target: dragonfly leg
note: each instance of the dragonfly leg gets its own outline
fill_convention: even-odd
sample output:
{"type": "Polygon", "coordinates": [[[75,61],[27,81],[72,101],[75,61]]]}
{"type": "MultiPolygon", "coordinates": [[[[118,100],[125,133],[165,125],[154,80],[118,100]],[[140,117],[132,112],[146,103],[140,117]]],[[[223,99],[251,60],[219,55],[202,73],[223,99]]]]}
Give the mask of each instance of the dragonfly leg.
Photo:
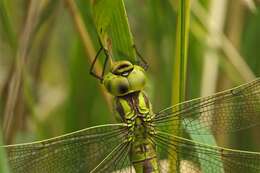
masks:
{"type": "Polygon", "coordinates": [[[134,43],[133,47],[136,53],[142,62],[144,64],[142,65],[146,72],[146,70],[147,70],[149,66],[145,59],[137,49],[135,44],[134,43]]]}

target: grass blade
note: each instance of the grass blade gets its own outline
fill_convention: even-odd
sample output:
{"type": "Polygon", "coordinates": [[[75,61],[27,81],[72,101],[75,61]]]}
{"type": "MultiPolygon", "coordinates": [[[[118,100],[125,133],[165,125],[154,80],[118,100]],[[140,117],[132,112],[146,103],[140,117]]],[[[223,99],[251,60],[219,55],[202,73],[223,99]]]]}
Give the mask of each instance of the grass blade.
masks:
{"type": "MultiPolygon", "coordinates": [[[[185,100],[186,71],[187,65],[187,56],[188,46],[189,34],[190,12],[190,0],[181,0],[179,1],[178,12],[177,30],[176,41],[176,57],[174,58],[173,65],[173,76],[172,93],[173,93],[172,97],[172,101],[173,105],[185,100]]],[[[170,172],[177,172],[178,168],[177,169],[178,162],[177,164],[178,159],[174,160],[176,161],[171,160],[170,168],[170,172]]],[[[173,131],[172,132],[174,135],[178,135],[182,132],[178,131],[173,131]]],[[[177,121],[176,122],[173,126],[178,126],[182,125],[177,121]]],[[[175,154],[175,152],[173,151],[169,151],[173,154],[175,154]]],[[[180,157],[176,155],[175,158],[176,158],[180,157]]]]}
{"type": "Polygon", "coordinates": [[[133,62],[137,61],[135,60],[136,55],[133,47],[134,43],[132,35],[130,29],[125,9],[124,2],[121,0],[97,0],[93,2],[93,7],[94,11],[93,14],[96,27],[100,40],[105,48],[109,50],[111,54],[113,49],[113,60],[128,60],[133,62]]]}

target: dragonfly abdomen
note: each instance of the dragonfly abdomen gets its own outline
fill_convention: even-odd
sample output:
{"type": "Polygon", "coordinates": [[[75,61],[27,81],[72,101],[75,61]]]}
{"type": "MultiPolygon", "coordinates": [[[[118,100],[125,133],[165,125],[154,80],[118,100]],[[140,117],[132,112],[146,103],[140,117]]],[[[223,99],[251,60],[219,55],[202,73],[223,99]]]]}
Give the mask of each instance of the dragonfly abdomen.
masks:
{"type": "Polygon", "coordinates": [[[145,139],[142,141],[137,141],[132,143],[132,147],[130,153],[130,155],[131,161],[134,167],[136,172],[141,173],[159,173],[158,161],[157,160],[156,149],[153,143],[149,142],[145,139]],[[146,143],[147,142],[149,143],[146,143]]]}

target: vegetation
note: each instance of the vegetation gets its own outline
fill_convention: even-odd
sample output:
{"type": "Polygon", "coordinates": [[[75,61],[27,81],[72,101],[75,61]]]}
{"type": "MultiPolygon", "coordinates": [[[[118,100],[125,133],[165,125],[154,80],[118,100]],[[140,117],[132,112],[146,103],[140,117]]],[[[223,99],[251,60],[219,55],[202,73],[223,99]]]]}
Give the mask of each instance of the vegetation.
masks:
{"type": "MultiPolygon", "coordinates": [[[[152,102],[155,112],[180,101],[214,93],[249,81],[260,75],[260,52],[259,48],[260,40],[260,8],[259,1],[249,0],[211,0],[187,1],[167,0],[163,1],[157,0],[114,0],[94,0],[90,1],[78,0],[58,0],[16,1],[0,0],[0,120],[3,134],[4,144],[27,142],[44,139],[91,126],[115,121],[111,102],[111,96],[107,94],[97,79],[89,75],[90,64],[100,47],[99,40],[113,55],[114,60],[127,59],[135,63],[137,55],[133,48],[134,44],[149,64],[148,76],[149,82],[146,90],[152,102]],[[180,69],[178,65],[184,65],[180,69]],[[180,14],[185,15],[182,19],[180,14]]],[[[216,141],[221,145],[234,146],[240,149],[259,150],[260,142],[258,135],[259,127],[242,133],[239,136],[221,136],[216,141]]],[[[104,60],[103,53],[95,66],[96,72],[100,74],[104,60]]],[[[217,143],[212,138],[202,139],[198,136],[190,136],[211,145],[217,143]]],[[[0,165],[4,158],[0,152],[0,165]]]]}

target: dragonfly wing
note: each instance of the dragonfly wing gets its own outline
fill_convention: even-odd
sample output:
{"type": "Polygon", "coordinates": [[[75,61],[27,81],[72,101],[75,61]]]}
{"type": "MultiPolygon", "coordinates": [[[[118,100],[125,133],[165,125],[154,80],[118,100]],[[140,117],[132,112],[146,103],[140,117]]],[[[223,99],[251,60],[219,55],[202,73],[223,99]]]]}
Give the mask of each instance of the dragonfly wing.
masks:
{"type": "Polygon", "coordinates": [[[245,172],[260,172],[260,153],[235,150],[207,145],[190,140],[180,137],[174,136],[162,131],[158,131],[152,138],[156,144],[158,149],[158,155],[162,155],[160,157],[161,160],[166,160],[167,157],[167,163],[162,161],[160,165],[161,172],[169,171],[169,160],[177,160],[176,156],[177,154],[180,160],[179,169],[180,167],[181,172],[198,173],[219,173],[223,172],[228,173],[237,173],[238,171],[245,172]]]}
{"type": "Polygon", "coordinates": [[[92,173],[105,173],[109,172],[118,173],[133,173],[134,169],[131,165],[131,162],[129,157],[128,156],[131,145],[131,143],[126,141],[126,142],[120,144],[113,149],[113,151],[107,155],[105,159],[100,162],[91,172],[92,173]]]}
{"type": "Polygon", "coordinates": [[[183,127],[189,132],[187,133],[200,134],[214,133],[218,132],[222,133],[233,132],[248,128],[256,125],[260,124],[260,78],[254,81],[229,90],[224,91],[211,96],[205,97],[200,98],[185,102],[179,104],[168,108],[157,113],[154,119],[154,124],[158,127],[164,127],[165,130],[168,127],[172,129],[172,124],[177,120],[181,120],[183,127]],[[214,126],[215,123],[218,126],[214,126]]]}
{"type": "Polygon", "coordinates": [[[111,156],[124,155],[126,151],[122,149],[127,149],[127,145],[125,141],[127,137],[127,128],[125,124],[109,124],[89,128],[61,136],[47,140],[26,144],[5,146],[8,152],[9,163],[13,173],[58,173],[95,172],[105,172],[108,170],[110,172],[123,165],[119,165],[118,161],[123,161],[111,156]],[[107,167],[106,171],[102,171],[104,166],[109,162],[113,162],[114,166],[107,167]]]}

